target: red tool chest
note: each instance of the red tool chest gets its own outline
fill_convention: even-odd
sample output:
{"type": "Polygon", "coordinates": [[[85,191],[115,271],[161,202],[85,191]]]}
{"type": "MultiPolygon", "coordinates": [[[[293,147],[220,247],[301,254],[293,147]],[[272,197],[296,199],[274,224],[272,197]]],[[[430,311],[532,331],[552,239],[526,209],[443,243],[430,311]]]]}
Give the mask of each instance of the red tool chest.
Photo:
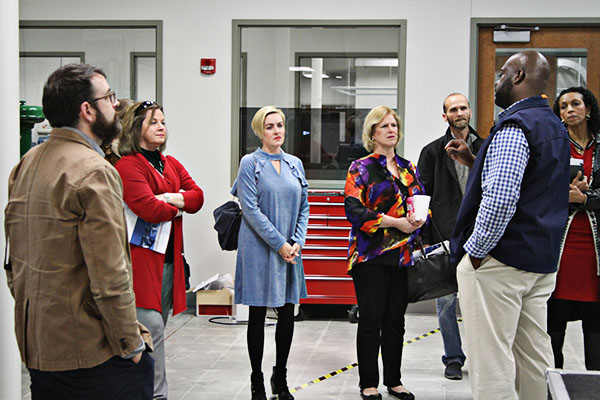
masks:
{"type": "Polygon", "coordinates": [[[308,229],[305,246],[302,250],[302,257],[308,294],[308,298],[300,300],[302,304],[357,304],[352,279],[347,273],[347,254],[350,225],[345,216],[343,191],[323,190],[309,191],[309,201],[310,209],[308,229]]]}

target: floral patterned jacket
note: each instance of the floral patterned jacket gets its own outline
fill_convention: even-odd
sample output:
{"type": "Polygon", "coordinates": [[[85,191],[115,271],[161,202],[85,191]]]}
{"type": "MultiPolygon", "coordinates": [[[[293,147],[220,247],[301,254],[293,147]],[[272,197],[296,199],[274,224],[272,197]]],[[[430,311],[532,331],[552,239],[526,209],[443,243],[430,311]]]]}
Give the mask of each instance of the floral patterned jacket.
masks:
{"type": "Polygon", "coordinates": [[[349,168],[345,185],[345,213],[352,226],[349,239],[348,258],[348,272],[357,264],[367,261],[392,250],[399,249],[401,256],[399,260],[399,265],[406,266],[413,265],[412,253],[413,243],[420,230],[407,234],[395,228],[388,227],[384,228],[380,227],[384,214],[396,218],[406,216],[406,199],[411,196],[424,193],[424,188],[419,178],[417,167],[411,162],[397,155],[395,157],[399,172],[399,178],[395,178],[387,168],[387,160],[385,155],[373,153],[368,156],[354,161],[349,168]]]}

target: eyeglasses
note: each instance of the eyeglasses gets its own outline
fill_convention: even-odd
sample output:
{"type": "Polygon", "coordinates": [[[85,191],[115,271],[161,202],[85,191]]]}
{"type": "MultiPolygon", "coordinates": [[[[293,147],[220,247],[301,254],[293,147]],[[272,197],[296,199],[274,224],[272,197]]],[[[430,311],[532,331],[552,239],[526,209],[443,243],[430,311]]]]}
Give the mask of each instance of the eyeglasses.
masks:
{"type": "Polygon", "coordinates": [[[97,98],[91,100],[90,103],[93,103],[99,100],[106,98],[108,98],[111,104],[115,104],[116,100],[116,95],[114,91],[112,90],[109,91],[109,92],[104,95],[97,98]]]}
{"type": "Polygon", "coordinates": [[[135,111],[136,115],[140,110],[144,110],[149,108],[153,106],[157,106],[161,111],[162,109],[162,108],[157,102],[147,100],[139,104],[135,111]]]}

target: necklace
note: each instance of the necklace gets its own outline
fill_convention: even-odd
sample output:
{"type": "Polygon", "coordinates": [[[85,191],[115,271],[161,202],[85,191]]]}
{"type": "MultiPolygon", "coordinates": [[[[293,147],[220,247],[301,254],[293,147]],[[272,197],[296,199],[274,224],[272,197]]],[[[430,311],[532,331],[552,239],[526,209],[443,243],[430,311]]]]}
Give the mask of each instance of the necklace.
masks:
{"type": "Polygon", "coordinates": [[[574,146],[577,153],[577,154],[582,155],[584,154],[586,149],[589,145],[591,140],[592,139],[590,135],[585,135],[581,137],[578,135],[573,135],[570,131],[569,133],[569,138],[571,142],[574,146]],[[583,144],[579,143],[583,141],[583,144]],[[587,140],[586,142],[586,138],[588,138],[587,140]]]}

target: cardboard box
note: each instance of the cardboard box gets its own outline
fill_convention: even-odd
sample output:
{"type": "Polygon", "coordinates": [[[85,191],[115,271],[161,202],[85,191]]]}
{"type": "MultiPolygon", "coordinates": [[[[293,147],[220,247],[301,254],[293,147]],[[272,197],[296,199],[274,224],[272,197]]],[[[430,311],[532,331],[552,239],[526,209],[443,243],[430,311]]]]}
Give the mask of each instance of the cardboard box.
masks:
{"type": "Polygon", "coordinates": [[[223,289],[219,290],[200,290],[196,291],[196,315],[231,315],[231,308],[233,293],[231,289],[223,289]]]}

